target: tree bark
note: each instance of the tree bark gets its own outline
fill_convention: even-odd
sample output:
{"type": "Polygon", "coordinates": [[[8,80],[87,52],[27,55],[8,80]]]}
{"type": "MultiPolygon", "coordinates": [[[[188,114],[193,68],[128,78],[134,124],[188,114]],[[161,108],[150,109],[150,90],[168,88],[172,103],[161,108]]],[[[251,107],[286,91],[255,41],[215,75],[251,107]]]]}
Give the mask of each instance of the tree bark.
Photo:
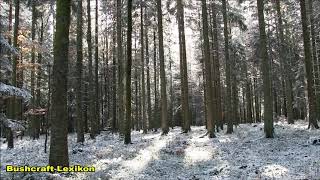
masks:
{"type": "Polygon", "coordinates": [[[231,105],[232,107],[231,100],[231,73],[230,66],[229,47],[229,42],[228,23],[227,9],[226,4],[227,4],[226,0],[222,0],[222,10],[223,14],[224,32],[225,50],[226,71],[226,113],[225,115],[227,123],[227,133],[232,133],[233,131],[233,121],[231,116],[232,112],[231,105]]]}
{"type": "Polygon", "coordinates": [[[126,81],[125,85],[126,89],[126,99],[125,104],[126,110],[127,116],[126,114],[125,131],[125,136],[124,143],[127,144],[131,143],[131,75],[132,55],[132,0],[128,0],[128,22],[127,41],[127,60],[126,77],[126,81]]]}
{"type": "Polygon", "coordinates": [[[264,129],[266,137],[267,138],[273,138],[274,134],[273,121],[273,112],[272,93],[271,89],[270,70],[270,64],[268,55],[267,44],[267,39],[265,27],[264,12],[264,4],[263,0],[257,0],[258,16],[259,25],[260,39],[260,50],[259,54],[262,61],[261,65],[263,81],[264,103],[264,129]]]}
{"type": "Polygon", "coordinates": [[[319,127],[317,123],[316,114],[316,109],[315,94],[313,86],[314,78],[313,80],[312,60],[312,55],[310,43],[310,35],[308,27],[308,15],[306,9],[306,4],[305,0],[300,0],[301,14],[302,23],[303,35],[304,49],[305,61],[305,65],[307,80],[308,103],[309,109],[309,124],[317,129],[319,129],[319,127]]]}
{"type": "Polygon", "coordinates": [[[54,36],[54,57],[53,74],[52,97],[52,111],[51,132],[50,145],[49,164],[52,166],[69,166],[68,150],[67,127],[68,112],[67,111],[67,85],[68,63],[69,34],[70,20],[70,8],[71,0],[57,0],[56,12],[56,30],[54,36]]]}
{"type": "Polygon", "coordinates": [[[83,63],[83,46],[82,42],[83,34],[82,27],[83,29],[82,4],[82,0],[78,0],[77,9],[77,47],[76,45],[77,52],[76,73],[77,77],[76,90],[75,88],[76,94],[76,115],[77,121],[76,119],[77,125],[76,124],[77,135],[77,142],[82,143],[84,142],[84,130],[82,112],[82,71],[83,63]]]}
{"type": "MultiPolygon", "coordinates": [[[[31,109],[35,109],[36,108],[35,99],[35,70],[36,72],[35,62],[36,54],[34,44],[32,47],[31,60],[31,62],[33,67],[31,70],[31,96],[32,94],[31,101],[31,109]]],[[[32,130],[32,138],[34,139],[38,139],[40,134],[40,119],[37,117],[33,115],[30,116],[31,120],[32,130]]],[[[36,41],[35,40],[36,26],[37,21],[36,10],[36,1],[34,0],[32,0],[32,15],[31,34],[32,42],[36,41]]]]}
{"type": "Polygon", "coordinates": [[[164,135],[168,134],[169,130],[168,122],[167,105],[167,101],[166,82],[165,65],[164,54],[163,35],[162,15],[162,9],[161,0],[157,0],[157,7],[158,27],[159,47],[159,52],[160,70],[161,90],[161,122],[162,134],[164,135]]]}
{"type": "Polygon", "coordinates": [[[123,80],[124,68],[123,64],[124,64],[122,57],[123,57],[122,40],[122,22],[121,24],[122,19],[122,15],[121,8],[122,10],[121,0],[117,0],[116,6],[117,4],[117,9],[116,14],[117,14],[116,18],[117,22],[116,29],[117,27],[117,46],[118,74],[118,106],[119,110],[118,117],[119,117],[118,122],[119,120],[120,133],[122,133],[124,132],[124,128],[123,124],[124,120],[124,90],[123,85],[124,87],[123,80]]]}
{"type": "Polygon", "coordinates": [[[145,80],[145,73],[144,50],[144,24],[143,17],[144,19],[143,12],[143,0],[140,0],[140,12],[141,10],[140,19],[141,27],[140,25],[141,33],[140,37],[141,39],[141,63],[142,68],[141,66],[142,90],[142,111],[143,129],[143,133],[146,134],[147,132],[147,122],[146,109],[146,105],[145,80]]]}
{"type": "Polygon", "coordinates": [[[181,95],[182,109],[183,127],[183,131],[186,133],[190,131],[190,126],[191,122],[190,115],[189,102],[188,81],[188,75],[186,49],[185,31],[184,22],[184,9],[182,0],[177,0],[177,10],[178,26],[179,34],[180,54],[180,63],[181,63],[180,67],[181,85],[181,95]]]}
{"type": "Polygon", "coordinates": [[[212,77],[210,60],[209,43],[208,26],[208,22],[207,7],[206,0],[201,0],[202,4],[202,13],[203,29],[204,49],[204,62],[205,86],[206,100],[207,128],[209,137],[212,138],[216,137],[214,131],[214,124],[215,122],[213,120],[214,116],[213,112],[214,112],[213,108],[212,95],[213,97],[212,88],[212,77]]]}
{"type": "Polygon", "coordinates": [[[289,61],[286,56],[287,48],[286,50],[285,41],[283,27],[282,18],[280,1],[276,1],[276,7],[278,19],[278,25],[280,42],[280,46],[281,52],[279,53],[281,58],[281,61],[283,61],[285,66],[284,70],[285,82],[285,94],[287,102],[286,103],[287,116],[287,120],[289,124],[293,124],[294,123],[293,116],[293,102],[291,94],[292,94],[291,84],[290,75],[291,67],[289,61]]]}
{"type": "Polygon", "coordinates": [[[90,136],[92,138],[94,138],[94,135],[92,131],[92,126],[94,126],[95,120],[95,105],[94,101],[95,97],[94,96],[94,92],[92,89],[94,86],[93,71],[92,52],[92,44],[91,25],[91,5],[90,0],[87,0],[87,16],[88,20],[87,31],[87,35],[88,53],[88,81],[89,85],[88,90],[88,98],[87,98],[89,102],[88,101],[89,109],[88,118],[91,125],[90,136]]]}
{"type": "Polygon", "coordinates": [[[93,121],[90,134],[90,137],[93,138],[99,134],[100,132],[100,117],[99,98],[99,77],[98,71],[99,65],[98,61],[99,59],[98,55],[99,51],[98,45],[99,47],[98,34],[98,0],[96,0],[95,7],[95,56],[94,54],[95,58],[94,81],[94,90],[93,97],[92,97],[94,101],[93,103],[94,107],[93,116],[93,121]]]}
{"type": "MultiPolygon", "coordinates": [[[[149,45],[148,30],[148,26],[147,24],[146,26],[146,30],[145,34],[146,38],[146,60],[147,74],[146,80],[147,78],[147,114],[149,129],[151,128],[152,113],[151,102],[151,91],[150,76],[150,72],[149,55],[149,45]]],[[[145,13],[145,21],[148,25],[147,21],[147,13],[145,13]]],[[[145,9],[146,11],[146,8],[145,9]]]]}

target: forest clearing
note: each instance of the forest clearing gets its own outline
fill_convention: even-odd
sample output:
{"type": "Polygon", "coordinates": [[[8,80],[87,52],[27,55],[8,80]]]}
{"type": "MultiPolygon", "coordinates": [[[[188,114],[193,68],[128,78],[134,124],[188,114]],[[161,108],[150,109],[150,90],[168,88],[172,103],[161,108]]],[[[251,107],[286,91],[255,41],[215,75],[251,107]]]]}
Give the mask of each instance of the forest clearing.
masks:
{"type": "Polygon", "coordinates": [[[10,180],[49,179],[133,179],[168,180],[251,179],[320,180],[320,0],[0,0],[0,108],[1,168],[0,179],[10,180]]]}

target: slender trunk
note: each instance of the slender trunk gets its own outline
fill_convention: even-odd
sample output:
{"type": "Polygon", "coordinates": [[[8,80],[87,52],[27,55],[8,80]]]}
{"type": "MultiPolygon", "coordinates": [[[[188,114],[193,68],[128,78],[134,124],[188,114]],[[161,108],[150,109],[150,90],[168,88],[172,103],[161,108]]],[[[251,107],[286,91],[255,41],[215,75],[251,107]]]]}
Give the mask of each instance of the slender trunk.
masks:
{"type": "Polygon", "coordinates": [[[113,32],[113,49],[112,53],[113,59],[112,74],[112,78],[113,86],[112,84],[113,98],[113,116],[111,125],[112,129],[113,133],[114,132],[118,131],[117,120],[117,96],[116,98],[117,92],[117,79],[116,74],[117,70],[116,65],[117,67],[116,60],[116,54],[115,56],[116,48],[116,31],[114,27],[113,32]]]}
{"type": "Polygon", "coordinates": [[[161,90],[161,122],[162,134],[165,135],[168,133],[169,129],[168,123],[167,104],[167,100],[166,83],[165,64],[164,54],[163,35],[163,31],[162,18],[163,14],[162,13],[162,9],[161,0],[157,0],[157,8],[158,26],[159,46],[159,52],[160,70],[161,90]]]}
{"type": "Polygon", "coordinates": [[[141,15],[140,13],[141,26],[140,24],[141,30],[141,36],[140,34],[141,42],[141,63],[142,68],[141,66],[142,90],[142,113],[143,129],[143,133],[147,133],[147,124],[146,107],[146,103],[145,86],[145,70],[144,53],[144,26],[143,17],[144,19],[143,12],[143,0],[140,0],[140,7],[141,15]]]}
{"type": "Polygon", "coordinates": [[[291,97],[292,91],[291,87],[290,74],[290,70],[291,70],[289,61],[286,56],[286,51],[284,35],[282,19],[281,8],[280,1],[276,1],[276,7],[278,18],[278,25],[280,42],[280,46],[281,52],[279,53],[281,57],[281,61],[285,62],[284,63],[284,67],[285,89],[286,102],[287,118],[289,124],[293,124],[294,123],[293,118],[293,110],[292,95],[291,97]]]}
{"type": "Polygon", "coordinates": [[[212,138],[216,137],[214,131],[214,126],[215,122],[213,120],[214,116],[213,112],[214,112],[213,108],[212,95],[213,95],[212,90],[212,77],[210,60],[209,51],[209,45],[208,26],[208,22],[207,7],[206,0],[202,0],[202,13],[203,29],[204,49],[204,65],[205,73],[204,71],[205,77],[205,83],[206,103],[207,122],[207,126],[209,137],[212,138]]]}
{"type": "Polygon", "coordinates": [[[222,130],[223,128],[223,119],[222,114],[223,114],[222,110],[221,97],[221,93],[220,74],[220,67],[219,48],[218,35],[217,18],[217,12],[216,5],[213,1],[212,6],[212,24],[214,40],[213,48],[215,53],[214,54],[215,65],[214,68],[215,68],[214,73],[215,71],[214,79],[215,83],[214,84],[216,95],[216,100],[217,106],[216,104],[217,112],[217,124],[222,130]]]}
{"type": "Polygon", "coordinates": [[[87,0],[87,12],[88,20],[87,35],[88,53],[88,71],[89,69],[88,76],[88,81],[89,85],[88,90],[88,99],[89,111],[88,115],[91,126],[90,137],[93,138],[95,136],[93,131],[95,122],[95,110],[94,95],[94,91],[92,90],[94,86],[93,71],[92,52],[92,45],[91,26],[91,9],[90,0],[87,0]]]}
{"type": "Polygon", "coordinates": [[[124,133],[124,128],[123,124],[124,120],[124,95],[124,90],[123,86],[124,86],[123,82],[124,66],[123,58],[122,39],[122,22],[121,24],[122,18],[122,5],[121,0],[117,0],[116,4],[117,6],[117,12],[116,10],[117,16],[116,15],[117,25],[116,24],[117,31],[117,57],[118,63],[118,89],[119,87],[118,94],[118,102],[119,113],[118,115],[119,117],[118,122],[119,120],[120,133],[124,133]]]}
{"type": "MultiPolygon", "coordinates": [[[[31,61],[33,67],[31,70],[31,96],[32,94],[31,101],[31,109],[35,109],[36,108],[35,99],[36,98],[35,93],[35,73],[36,69],[35,62],[36,55],[34,46],[32,46],[31,61]]],[[[33,140],[34,139],[38,139],[40,134],[40,119],[34,115],[31,115],[32,133],[33,140]]],[[[36,11],[36,1],[34,0],[32,0],[32,20],[31,35],[32,41],[35,41],[36,27],[37,20],[36,11]]]]}
{"type": "Polygon", "coordinates": [[[100,128],[100,121],[99,94],[99,79],[98,70],[99,66],[98,59],[99,58],[98,55],[99,50],[98,47],[99,43],[98,42],[98,0],[96,0],[95,6],[96,4],[95,11],[95,58],[94,81],[94,92],[92,97],[94,102],[93,103],[94,108],[93,115],[94,118],[93,121],[90,134],[90,137],[93,138],[98,134],[100,133],[99,126],[100,128]]]}
{"type": "MultiPolygon", "coordinates": [[[[36,101],[35,103],[36,107],[40,108],[41,106],[41,91],[42,85],[41,81],[42,75],[42,70],[41,66],[42,62],[42,53],[40,52],[38,52],[38,57],[37,62],[39,65],[37,73],[36,86],[37,87],[36,92],[36,101]]],[[[41,16],[41,24],[39,38],[39,45],[41,46],[43,45],[43,41],[44,27],[43,16],[41,16]]],[[[45,126],[45,129],[47,129],[47,123],[43,125],[45,126]]],[[[40,123],[40,117],[36,117],[38,118],[39,125],[40,123]]]]}
{"type": "Polygon", "coordinates": [[[264,10],[264,4],[263,0],[257,0],[258,14],[259,25],[260,39],[260,54],[259,54],[262,61],[261,65],[263,81],[264,103],[264,129],[266,137],[267,138],[273,138],[274,135],[273,120],[272,94],[271,90],[270,69],[270,64],[268,55],[267,44],[267,38],[265,29],[264,10]]]}
{"type": "Polygon", "coordinates": [[[307,80],[308,103],[309,109],[309,125],[313,126],[317,129],[319,129],[316,118],[316,103],[314,90],[313,86],[313,82],[312,59],[312,55],[310,43],[310,35],[308,27],[308,20],[305,0],[300,0],[301,13],[302,23],[303,35],[304,49],[305,61],[305,65],[307,80]]]}
{"type": "Polygon", "coordinates": [[[131,143],[131,75],[132,55],[132,0],[128,0],[128,23],[127,42],[127,60],[126,77],[126,81],[125,85],[126,89],[126,99],[125,104],[126,110],[127,116],[126,114],[125,131],[125,138],[124,143],[127,144],[131,143]]]}
{"type": "MultiPolygon", "coordinates": [[[[316,117],[319,121],[320,119],[320,113],[319,115],[320,109],[320,97],[316,95],[320,92],[320,76],[319,71],[320,73],[319,64],[319,63],[317,59],[317,52],[316,39],[315,18],[313,10],[313,5],[314,1],[310,0],[308,0],[308,7],[310,15],[310,24],[311,36],[312,54],[314,79],[314,89],[316,97],[315,103],[316,107],[316,117]]],[[[317,36],[320,36],[320,34],[318,33],[319,35],[317,36]]]]}
{"type": "Polygon", "coordinates": [[[227,92],[226,97],[226,112],[225,116],[227,121],[227,133],[232,133],[233,131],[233,124],[231,116],[232,112],[231,107],[231,73],[230,66],[229,47],[229,42],[228,23],[227,9],[226,4],[227,4],[226,0],[222,0],[223,21],[224,25],[224,34],[225,48],[225,52],[226,70],[226,88],[227,92]]]}
{"type": "Polygon", "coordinates": [[[158,128],[159,121],[158,114],[158,85],[157,81],[158,83],[157,62],[157,52],[156,37],[156,33],[154,30],[153,36],[154,36],[153,40],[154,50],[153,49],[154,56],[153,58],[154,64],[153,63],[154,67],[153,66],[154,73],[154,91],[155,95],[154,110],[154,116],[152,124],[152,127],[156,129],[158,128]]]}
{"type": "Polygon", "coordinates": [[[260,110],[259,106],[260,108],[259,96],[259,92],[257,86],[257,78],[254,78],[254,96],[255,112],[255,120],[256,122],[260,122],[261,121],[260,116],[260,110]]]}
{"type": "Polygon", "coordinates": [[[76,123],[77,131],[77,142],[83,143],[84,141],[84,129],[83,125],[82,108],[82,71],[83,51],[83,47],[82,42],[83,34],[82,27],[83,29],[82,4],[82,0],[78,0],[77,11],[77,60],[76,65],[77,77],[76,90],[75,88],[76,94],[76,115],[77,121],[76,119],[77,125],[76,123]]]}
{"type": "MultiPolygon", "coordinates": [[[[149,48],[148,31],[148,26],[146,26],[146,30],[145,34],[146,38],[146,59],[147,75],[146,80],[147,78],[147,117],[148,121],[149,129],[151,128],[151,121],[150,123],[152,116],[151,99],[151,93],[150,76],[150,72],[149,55],[149,48]]],[[[147,22],[147,13],[145,13],[145,22],[147,22]]],[[[146,8],[145,9],[146,11],[146,8]]]]}
{"type": "Polygon", "coordinates": [[[188,73],[187,67],[186,50],[185,29],[184,24],[184,12],[183,1],[181,0],[177,0],[177,10],[178,16],[177,14],[178,20],[179,37],[180,51],[180,61],[181,65],[180,66],[181,86],[181,94],[182,108],[183,128],[184,132],[186,133],[191,130],[190,127],[191,122],[189,104],[188,82],[188,77],[187,73],[188,73]]]}

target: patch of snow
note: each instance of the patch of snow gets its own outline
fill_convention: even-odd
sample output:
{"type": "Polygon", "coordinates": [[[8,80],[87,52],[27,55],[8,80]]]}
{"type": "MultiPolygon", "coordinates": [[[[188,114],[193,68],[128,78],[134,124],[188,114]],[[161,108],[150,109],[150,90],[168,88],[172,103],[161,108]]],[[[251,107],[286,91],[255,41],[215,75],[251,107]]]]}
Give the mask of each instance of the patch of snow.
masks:
{"type": "Polygon", "coordinates": [[[192,131],[187,134],[182,134],[180,128],[171,129],[167,136],[161,136],[159,132],[150,132],[146,134],[136,131],[132,132],[132,140],[133,144],[125,145],[119,135],[104,131],[94,140],[85,135],[86,140],[83,145],[76,143],[76,134],[70,134],[68,138],[69,144],[69,157],[70,165],[88,165],[96,167],[96,173],[67,173],[61,174],[39,173],[28,174],[18,173],[5,173],[5,166],[9,164],[18,165],[31,165],[44,166],[48,164],[48,154],[43,153],[44,145],[44,135],[38,140],[32,140],[28,137],[22,140],[16,140],[14,149],[6,149],[6,144],[1,144],[1,179],[24,179],[28,178],[41,179],[64,179],[68,180],[75,179],[136,179],[150,180],[165,179],[179,179],[183,180],[196,179],[289,179],[316,179],[320,177],[320,146],[307,143],[312,137],[319,137],[320,130],[307,130],[308,122],[300,120],[291,125],[283,121],[275,122],[275,139],[264,139],[263,124],[242,124],[235,128],[233,134],[226,134],[225,131],[220,131],[215,139],[209,139],[208,137],[200,138],[206,132],[205,127],[192,127],[192,131]]]}

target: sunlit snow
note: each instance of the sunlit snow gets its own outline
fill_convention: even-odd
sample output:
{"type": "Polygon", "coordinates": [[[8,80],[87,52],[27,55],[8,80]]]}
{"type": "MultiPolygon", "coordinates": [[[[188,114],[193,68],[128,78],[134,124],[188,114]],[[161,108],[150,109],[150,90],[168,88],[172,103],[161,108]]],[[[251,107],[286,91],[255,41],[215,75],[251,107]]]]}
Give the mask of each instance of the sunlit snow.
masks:
{"type": "Polygon", "coordinates": [[[161,132],[150,132],[146,134],[137,131],[132,132],[132,140],[133,144],[125,145],[118,134],[113,134],[105,131],[94,140],[90,139],[88,135],[85,136],[86,142],[82,145],[76,143],[76,134],[70,134],[68,139],[69,143],[69,155],[70,165],[90,165],[96,167],[96,173],[67,173],[61,174],[39,173],[30,174],[16,173],[5,173],[5,166],[9,164],[18,165],[32,165],[43,166],[48,164],[48,154],[44,154],[44,136],[37,140],[26,137],[22,140],[15,139],[15,149],[8,150],[5,143],[1,143],[1,179],[26,179],[30,178],[41,179],[133,179],[153,180],[161,179],[182,179],[186,180],[193,179],[282,179],[316,179],[320,177],[320,147],[311,143],[310,139],[320,136],[320,130],[307,130],[308,122],[299,120],[293,125],[289,125],[283,119],[275,124],[275,139],[264,139],[263,124],[242,124],[236,127],[233,134],[227,135],[224,130],[217,133],[217,138],[211,139],[207,137],[200,138],[206,133],[205,127],[192,127],[192,131],[187,134],[181,133],[181,128],[170,129],[168,136],[161,136],[161,132]]]}

